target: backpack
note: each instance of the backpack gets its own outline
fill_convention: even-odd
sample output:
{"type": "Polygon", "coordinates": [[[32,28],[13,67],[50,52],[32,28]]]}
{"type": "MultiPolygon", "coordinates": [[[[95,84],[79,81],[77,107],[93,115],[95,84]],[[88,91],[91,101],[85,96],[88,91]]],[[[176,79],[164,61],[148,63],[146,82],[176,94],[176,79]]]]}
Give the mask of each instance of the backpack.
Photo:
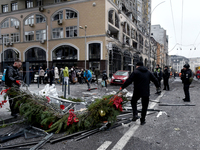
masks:
{"type": "Polygon", "coordinates": [[[6,72],[7,69],[4,69],[3,75],[1,80],[5,82],[5,78],[6,72]]]}

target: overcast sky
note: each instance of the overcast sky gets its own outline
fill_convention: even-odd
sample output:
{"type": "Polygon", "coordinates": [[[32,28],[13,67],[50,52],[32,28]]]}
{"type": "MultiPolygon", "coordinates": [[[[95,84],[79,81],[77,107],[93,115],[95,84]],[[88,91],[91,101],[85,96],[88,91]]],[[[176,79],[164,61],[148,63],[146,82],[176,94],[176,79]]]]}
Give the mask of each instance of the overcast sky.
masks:
{"type": "Polygon", "coordinates": [[[152,11],[154,8],[154,10],[151,15],[151,21],[152,25],[160,24],[162,28],[164,28],[167,32],[168,37],[169,35],[169,55],[180,55],[184,56],[188,58],[195,57],[200,57],[200,0],[152,0],[152,11]],[[166,1],[164,3],[160,3],[164,1],[166,1]],[[195,48],[196,46],[196,50],[194,50],[195,48]],[[173,11],[173,16],[172,14],[173,11]],[[174,24],[173,22],[174,19],[174,24]]]}

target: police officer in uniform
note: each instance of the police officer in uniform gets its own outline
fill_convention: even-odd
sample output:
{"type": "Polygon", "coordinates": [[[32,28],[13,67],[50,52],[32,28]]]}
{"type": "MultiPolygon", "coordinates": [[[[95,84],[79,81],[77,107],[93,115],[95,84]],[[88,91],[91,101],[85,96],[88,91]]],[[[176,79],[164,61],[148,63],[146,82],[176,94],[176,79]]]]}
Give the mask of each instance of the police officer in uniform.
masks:
{"type": "Polygon", "coordinates": [[[190,102],[190,100],[189,87],[191,83],[193,78],[191,77],[193,77],[192,72],[189,68],[191,66],[188,64],[186,64],[182,67],[184,67],[183,70],[183,72],[181,77],[183,85],[183,86],[185,97],[183,100],[185,102],[190,102]]]}
{"type": "Polygon", "coordinates": [[[125,88],[131,84],[133,81],[134,83],[134,91],[133,96],[131,102],[133,113],[133,117],[132,121],[135,121],[139,118],[137,110],[137,102],[141,97],[142,105],[142,111],[140,121],[141,125],[145,124],[145,119],[148,106],[149,102],[150,90],[149,85],[151,80],[152,81],[158,89],[159,86],[158,81],[154,75],[148,69],[143,66],[143,62],[139,62],[136,64],[136,68],[125,82],[121,87],[120,90],[124,89],[125,88]]]}
{"type": "Polygon", "coordinates": [[[164,89],[162,90],[168,90],[169,92],[169,80],[170,74],[168,70],[168,66],[165,66],[163,73],[163,77],[164,89]]]}

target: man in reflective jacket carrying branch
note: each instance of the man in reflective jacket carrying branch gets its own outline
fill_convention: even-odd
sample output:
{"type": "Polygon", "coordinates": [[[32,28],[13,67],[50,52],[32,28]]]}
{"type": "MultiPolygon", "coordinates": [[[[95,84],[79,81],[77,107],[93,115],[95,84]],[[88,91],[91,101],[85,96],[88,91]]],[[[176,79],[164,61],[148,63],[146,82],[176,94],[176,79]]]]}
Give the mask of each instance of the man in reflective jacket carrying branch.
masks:
{"type": "Polygon", "coordinates": [[[140,120],[141,124],[142,125],[146,123],[145,120],[147,110],[149,102],[150,91],[150,87],[149,86],[151,80],[155,85],[158,89],[159,88],[159,84],[157,79],[156,78],[148,69],[143,66],[143,62],[139,62],[136,64],[136,68],[125,82],[121,87],[120,90],[125,88],[131,84],[133,81],[134,83],[134,91],[133,96],[131,102],[133,113],[133,117],[132,121],[135,121],[139,118],[137,110],[137,102],[141,97],[142,105],[142,111],[140,120]]]}
{"type": "MultiPolygon", "coordinates": [[[[21,60],[17,59],[14,63],[13,66],[9,66],[7,69],[5,77],[5,83],[8,89],[8,87],[16,87],[18,88],[20,85],[20,78],[18,70],[22,65],[22,64],[21,60]]],[[[18,110],[14,108],[16,103],[15,101],[11,99],[12,97],[13,96],[9,95],[9,100],[11,112],[11,116],[17,117],[18,110]]]]}

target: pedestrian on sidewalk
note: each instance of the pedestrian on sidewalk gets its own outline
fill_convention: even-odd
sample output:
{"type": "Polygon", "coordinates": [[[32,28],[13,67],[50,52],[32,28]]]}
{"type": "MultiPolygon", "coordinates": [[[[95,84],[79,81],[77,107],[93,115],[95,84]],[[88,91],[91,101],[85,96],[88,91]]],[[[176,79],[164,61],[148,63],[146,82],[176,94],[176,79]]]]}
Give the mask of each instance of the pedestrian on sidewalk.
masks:
{"type": "Polygon", "coordinates": [[[98,78],[100,74],[100,69],[99,71],[98,65],[94,71],[94,73],[96,77],[97,85],[98,83],[98,78]]]}
{"type": "MultiPolygon", "coordinates": [[[[159,66],[159,65],[158,63],[154,71],[154,75],[157,79],[159,83],[159,87],[161,88],[162,72],[161,69],[159,66]]],[[[154,94],[160,94],[161,91],[158,92],[158,91],[154,94]]]]}
{"type": "Polygon", "coordinates": [[[63,69],[64,82],[65,85],[65,82],[68,87],[69,78],[69,74],[68,67],[65,67],[64,71],[63,69]]]}
{"type": "Polygon", "coordinates": [[[106,89],[107,87],[107,81],[108,77],[106,73],[106,69],[105,71],[104,69],[102,77],[102,81],[104,81],[105,85],[106,89]]]}
{"type": "Polygon", "coordinates": [[[149,102],[150,91],[150,87],[149,86],[151,80],[155,85],[158,89],[159,88],[159,84],[157,79],[148,69],[143,66],[143,62],[137,62],[136,67],[136,68],[125,82],[120,88],[120,90],[124,89],[125,88],[131,84],[133,81],[134,83],[134,87],[133,96],[131,102],[133,113],[133,117],[132,121],[137,121],[135,120],[139,119],[137,108],[137,102],[141,97],[142,105],[142,111],[140,121],[141,125],[145,124],[146,123],[145,120],[147,110],[149,102]]]}
{"type": "Polygon", "coordinates": [[[56,83],[57,85],[59,78],[59,72],[57,67],[55,67],[54,72],[55,85],[56,83]]]}
{"type": "Polygon", "coordinates": [[[41,66],[39,73],[39,82],[41,85],[41,79],[43,82],[44,85],[44,76],[45,72],[43,68],[41,66]]]}
{"type": "Polygon", "coordinates": [[[182,67],[184,67],[182,71],[183,71],[181,78],[183,85],[183,86],[185,97],[183,100],[185,102],[190,102],[190,98],[189,89],[191,83],[193,79],[193,74],[191,70],[190,68],[189,70],[190,65],[188,64],[186,64],[182,67]]]}
{"type": "Polygon", "coordinates": [[[49,73],[50,81],[50,87],[52,85],[54,77],[54,68],[53,66],[49,73]]]}
{"type": "Polygon", "coordinates": [[[60,81],[61,86],[63,82],[63,70],[65,69],[61,68],[60,67],[60,73],[59,75],[60,81]]]}
{"type": "Polygon", "coordinates": [[[170,72],[169,74],[168,66],[165,66],[163,73],[163,79],[164,89],[162,90],[168,90],[169,92],[169,82],[170,72]]]}
{"type": "MultiPolygon", "coordinates": [[[[19,80],[20,78],[18,70],[22,65],[22,64],[21,60],[17,59],[16,61],[15,59],[13,66],[9,66],[7,69],[5,77],[5,84],[7,88],[12,87],[16,87],[16,90],[18,90],[20,85],[20,80],[19,80]]],[[[17,113],[19,113],[19,109],[15,108],[16,102],[13,98],[12,100],[12,95],[8,95],[10,107],[11,112],[11,116],[16,117],[17,117],[17,113]]]]}
{"type": "Polygon", "coordinates": [[[86,69],[84,73],[84,77],[88,87],[88,91],[90,91],[90,84],[92,79],[92,75],[90,71],[86,69]]]}

